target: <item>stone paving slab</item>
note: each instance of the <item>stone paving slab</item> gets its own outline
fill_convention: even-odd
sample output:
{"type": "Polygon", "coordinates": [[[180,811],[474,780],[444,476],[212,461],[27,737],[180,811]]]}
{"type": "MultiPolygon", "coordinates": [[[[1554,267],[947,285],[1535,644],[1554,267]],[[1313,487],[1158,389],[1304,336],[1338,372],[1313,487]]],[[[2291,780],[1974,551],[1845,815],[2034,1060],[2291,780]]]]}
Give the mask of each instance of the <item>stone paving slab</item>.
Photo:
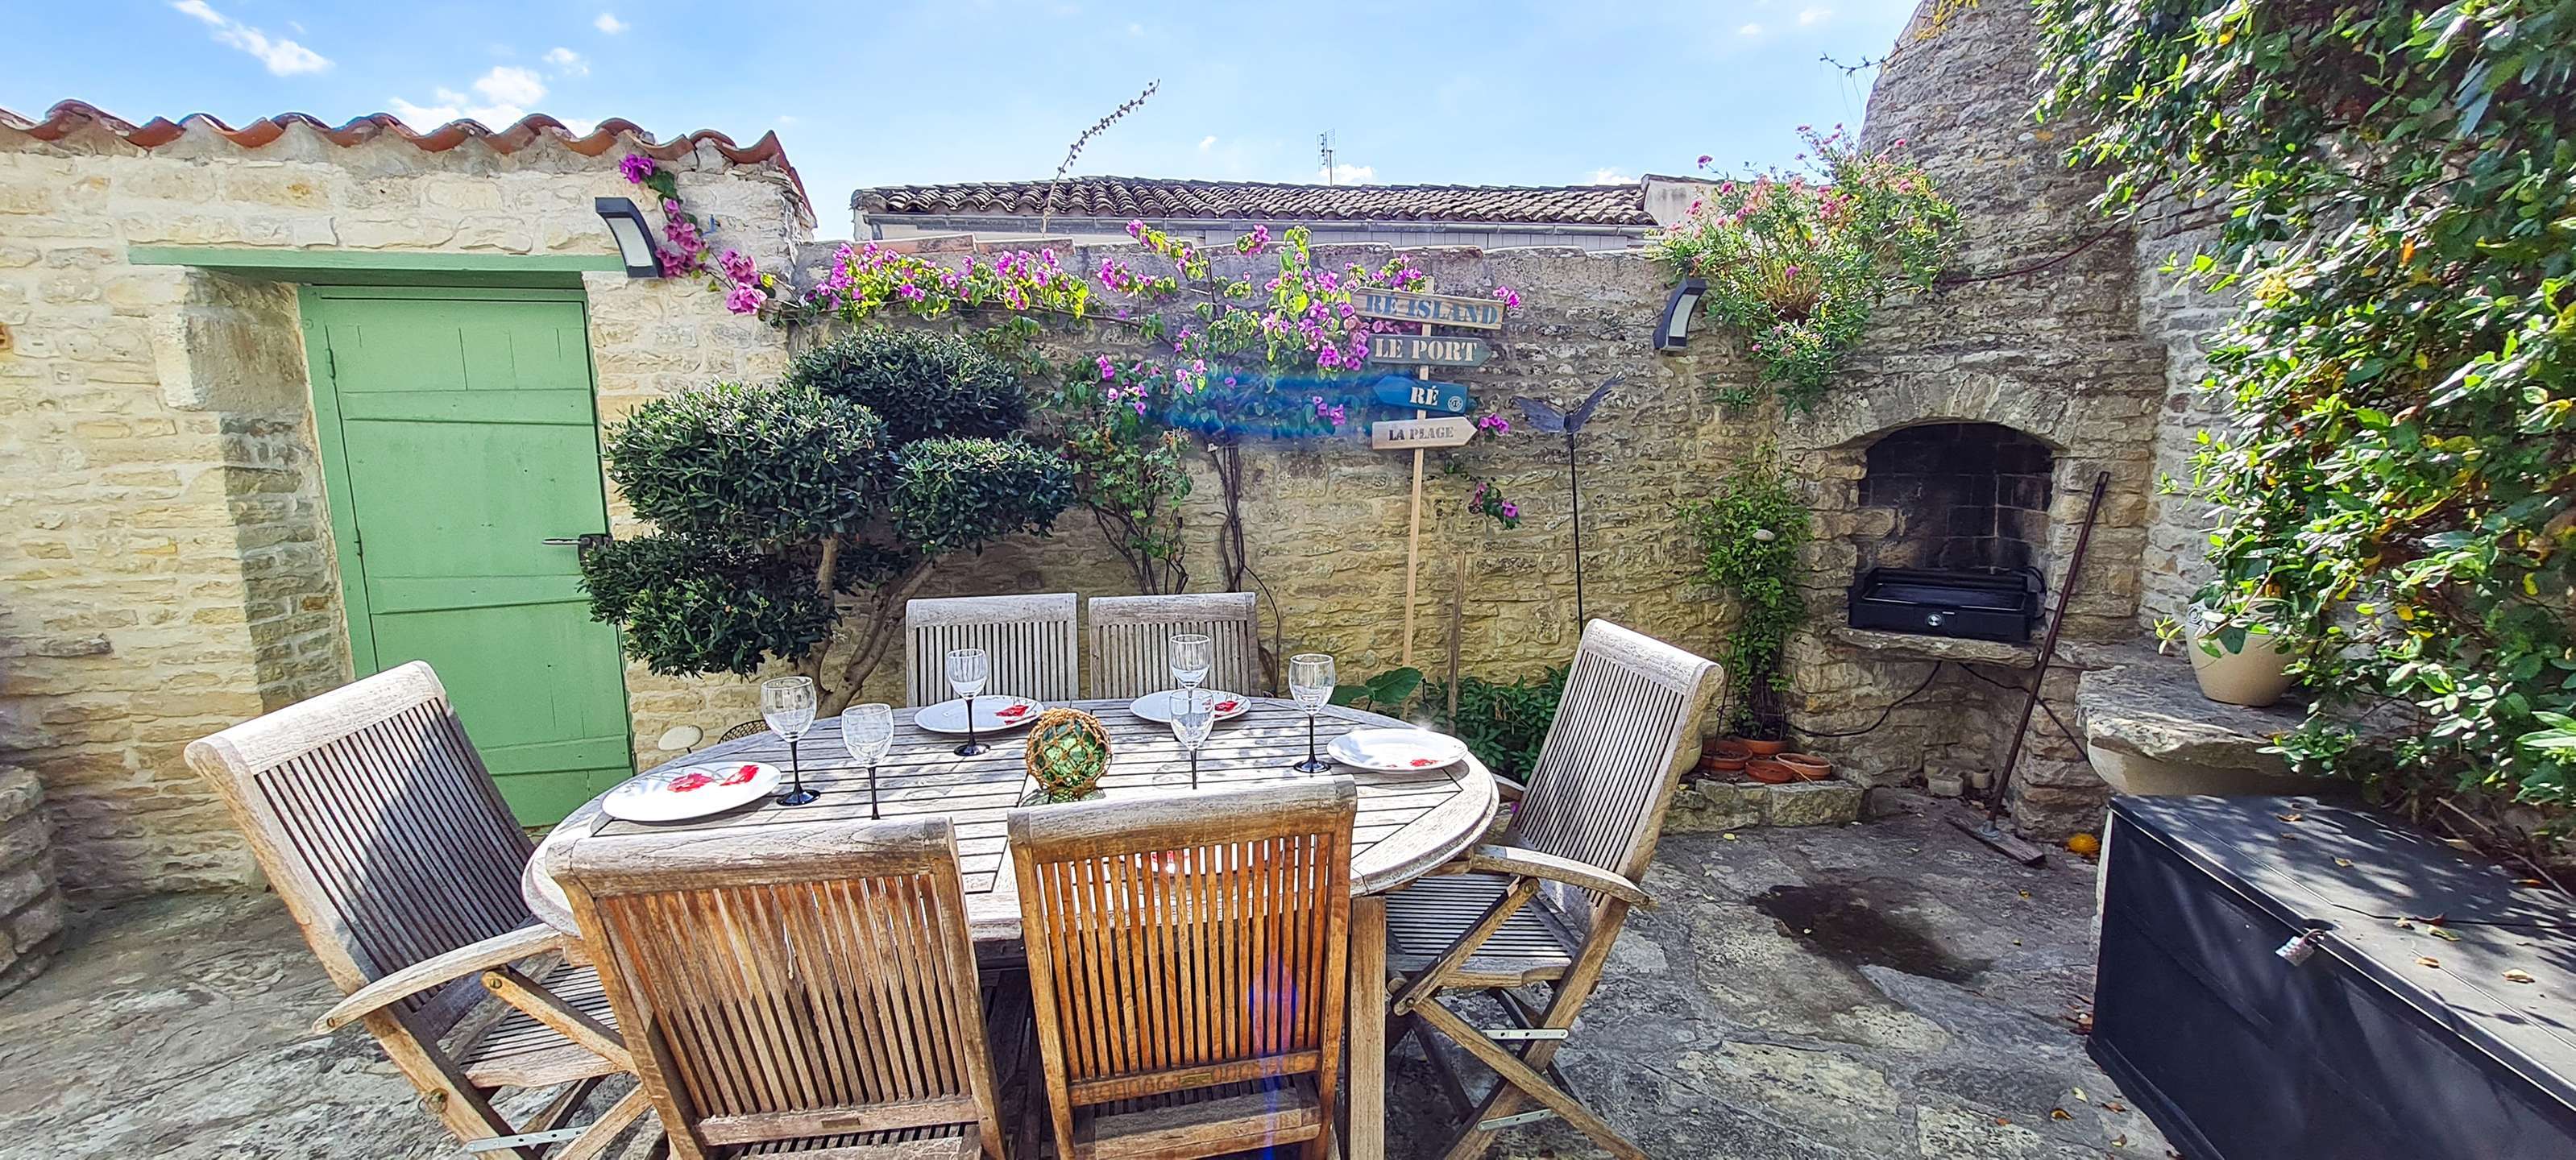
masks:
{"type": "MultiPolygon", "coordinates": [[[[1941,1157],[1974,1160],[2165,1160],[2167,1145],[2087,1059],[2068,1021],[2090,994],[2092,877],[2084,863],[2020,868],[1932,818],[1901,816],[1867,824],[1666,837],[1647,883],[1665,905],[1632,918],[1606,981],[1559,1061],[1597,1107],[1655,1157],[1826,1160],[1941,1157]]],[[[194,894],[83,913],[52,969],[0,1003],[0,1160],[151,1157],[175,1160],[451,1160],[465,1156],[414,1103],[411,1089],[361,1034],[310,1037],[306,1025],[335,995],[279,905],[267,896],[194,894]]],[[[1442,1106],[1416,1047],[1397,1066],[1392,1157],[1437,1156],[1442,1106]]],[[[1513,1160],[1600,1155],[1576,1132],[1545,1123],[1507,1132],[1493,1155],[1513,1160]]]]}

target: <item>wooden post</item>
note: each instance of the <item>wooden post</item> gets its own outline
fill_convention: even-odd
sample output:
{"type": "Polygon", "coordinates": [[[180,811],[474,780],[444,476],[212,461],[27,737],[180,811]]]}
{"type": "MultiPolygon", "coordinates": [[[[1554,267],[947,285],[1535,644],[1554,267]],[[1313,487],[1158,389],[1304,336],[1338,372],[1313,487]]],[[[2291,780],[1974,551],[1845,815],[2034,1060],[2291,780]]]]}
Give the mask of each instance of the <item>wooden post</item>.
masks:
{"type": "MultiPolygon", "coordinates": [[[[1411,667],[1413,663],[1419,545],[1421,531],[1422,497],[1425,449],[1417,447],[1412,454],[1412,472],[1403,632],[1400,666],[1411,667]]],[[[1431,373],[1430,365],[1417,367],[1417,381],[1428,381],[1431,373]]],[[[1419,327],[1425,337],[1431,334],[1432,326],[1427,321],[1419,327]]],[[[1415,408],[1414,419],[1427,417],[1426,410],[1415,408]]]]}

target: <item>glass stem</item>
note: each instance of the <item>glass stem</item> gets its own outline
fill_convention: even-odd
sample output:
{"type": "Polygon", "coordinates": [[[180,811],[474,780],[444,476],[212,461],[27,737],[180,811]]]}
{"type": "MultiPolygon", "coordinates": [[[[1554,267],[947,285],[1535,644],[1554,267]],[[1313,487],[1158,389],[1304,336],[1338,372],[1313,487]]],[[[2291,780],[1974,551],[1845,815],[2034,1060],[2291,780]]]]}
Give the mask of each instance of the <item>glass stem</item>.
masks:
{"type": "Polygon", "coordinates": [[[871,762],[869,769],[869,801],[872,821],[879,818],[877,791],[877,763],[871,762]]]}
{"type": "Polygon", "coordinates": [[[1193,790],[1197,789],[1199,784],[1198,773],[1198,751],[1195,747],[1189,750],[1190,760],[1191,783],[1193,790]]]}
{"type": "Polygon", "coordinates": [[[1316,714],[1310,710],[1308,714],[1309,736],[1309,753],[1308,762],[1310,766],[1318,761],[1316,750],[1316,714]]]}
{"type": "Polygon", "coordinates": [[[793,780],[793,790],[798,793],[802,792],[801,777],[801,765],[798,757],[799,739],[791,735],[788,739],[790,745],[791,765],[791,776],[793,780]]]}
{"type": "Polygon", "coordinates": [[[973,707],[974,697],[970,695],[965,698],[967,732],[968,736],[967,747],[971,750],[978,744],[973,715],[973,707]]]}

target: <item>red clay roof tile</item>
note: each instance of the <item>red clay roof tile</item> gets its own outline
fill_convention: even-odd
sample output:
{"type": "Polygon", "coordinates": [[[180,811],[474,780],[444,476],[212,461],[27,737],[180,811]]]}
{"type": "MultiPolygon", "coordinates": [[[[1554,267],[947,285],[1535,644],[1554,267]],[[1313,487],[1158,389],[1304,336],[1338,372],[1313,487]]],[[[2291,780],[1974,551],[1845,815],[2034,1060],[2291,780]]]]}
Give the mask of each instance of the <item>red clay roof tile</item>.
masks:
{"type": "MultiPolygon", "coordinates": [[[[1125,219],[1258,219],[1266,221],[1426,220],[1500,223],[1652,226],[1642,183],[1578,186],[1328,185],[1109,177],[1069,177],[1056,185],[1053,205],[1056,216],[1125,219]]],[[[852,208],[875,214],[1039,216],[1050,183],[1041,181],[884,186],[857,190],[852,197],[852,208]]]]}

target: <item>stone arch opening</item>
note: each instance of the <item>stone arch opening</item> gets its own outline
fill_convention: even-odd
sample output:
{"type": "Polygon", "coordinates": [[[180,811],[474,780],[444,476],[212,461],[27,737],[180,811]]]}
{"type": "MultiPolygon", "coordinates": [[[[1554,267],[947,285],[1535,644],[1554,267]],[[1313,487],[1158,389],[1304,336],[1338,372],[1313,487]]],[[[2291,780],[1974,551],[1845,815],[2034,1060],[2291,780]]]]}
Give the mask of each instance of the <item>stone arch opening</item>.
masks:
{"type": "Polygon", "coordinates": [[[1858,570],[1893,568],[2012,574],[2045,566],[2056,455],[2046,442],[2013,428],[1992,422],[1941,422],[1898,428],[1866,446],[1857,498],[1860,509],[1885,513],[1862,524],[1875,533],[1858,537],[1858,570]]]}

